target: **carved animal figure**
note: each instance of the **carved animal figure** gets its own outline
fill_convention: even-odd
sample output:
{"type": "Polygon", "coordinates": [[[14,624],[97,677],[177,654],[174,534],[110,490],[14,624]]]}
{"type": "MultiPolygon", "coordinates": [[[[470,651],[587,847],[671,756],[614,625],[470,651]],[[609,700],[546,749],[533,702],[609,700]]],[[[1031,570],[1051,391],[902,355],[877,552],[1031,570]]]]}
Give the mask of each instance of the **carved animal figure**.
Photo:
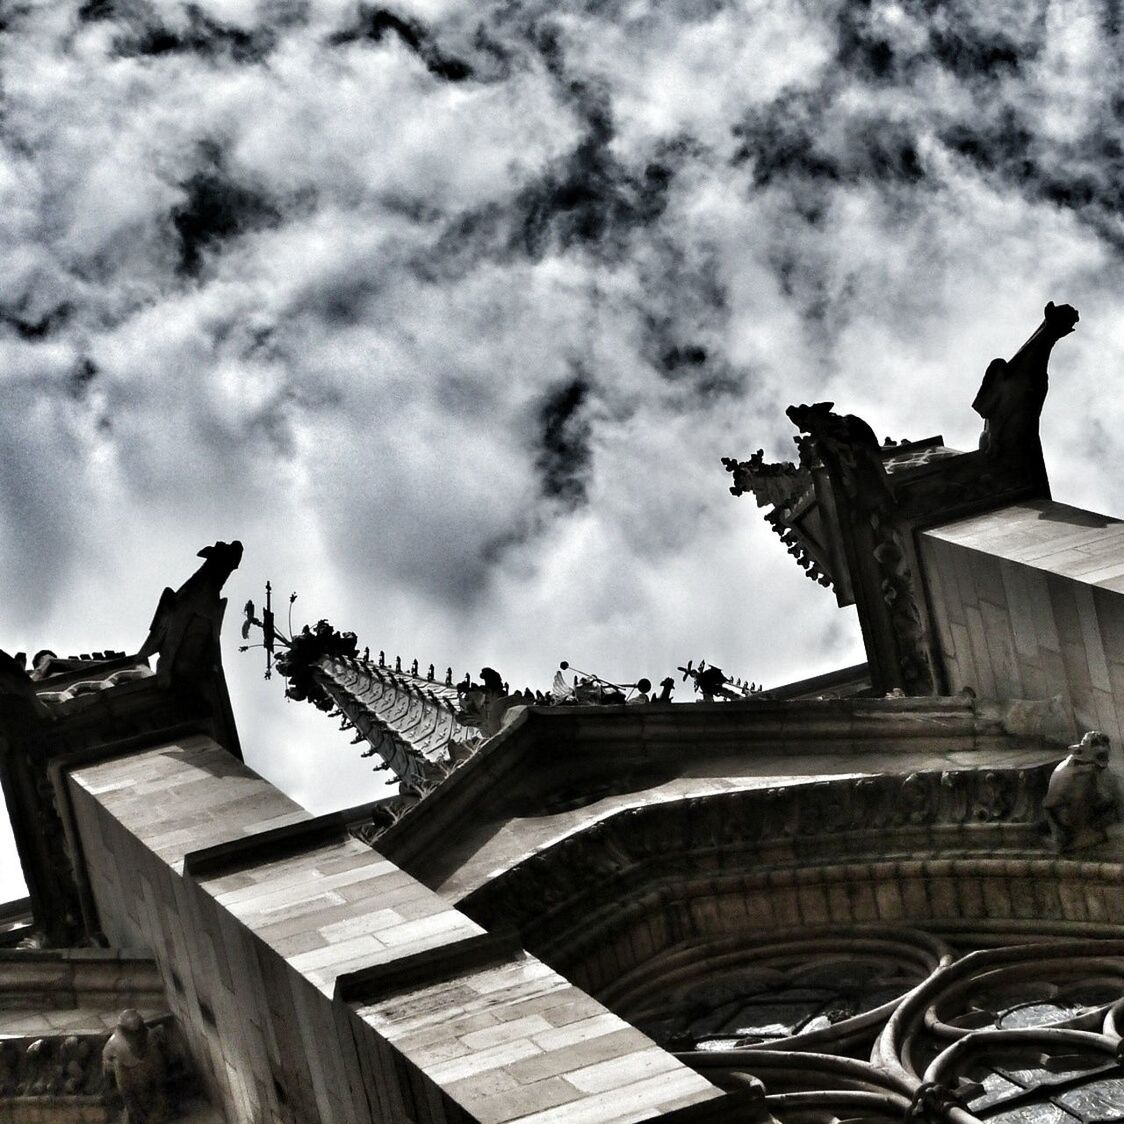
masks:
{"type": "Polygon", "coordinates": [[[829,472],[857,508],[865,513],[874,514],[893,505],[893,496],[888,483],[879,443],[869,424],[856,415],[840,415],[833,412],[833,401],[789,406],[785,413],[797,427],[811,438],[819,455],[829,472]]]}
{"type": "Polygon", "coordinates": [[[524,701],[521,695],[507,695],[501,675],[491,667],[483,667],[480,672],[481,684],[473,684],[467,680],[457,686],[461,701],[461,707],[456,716],[458,721],[464,725],[478,727],[485,738],[493,736],[510,720],[514,718],[513,708],[523,705],[524,701]]]}
{"type": "Polygon", "coordinates": [[[1112,777],[1107,771],[1110,748],[1109,737],[1098,731],[1089,731],[1082,738],[1080,743],[1070,746],[1070,754],[1054,769],[1042,807],[1056,850],[1066,851],[1095,844],[1103,840],[1108,826],[1120,818],[1120,796],[1112,777]]]}
{"type": "Polygon", "coordinates": [[[1029,452],[1041,455],[1038,432],[1040,416],[1048,389],[1048,362],[1054,343],[1074,330],[1080,316],[1076,309],[1068,305],[1057,306],[1051,301],[1045,306],[1043,322],[1009,362],[997,357],[988,366],[980,388],[971,407],[986,420],[979,444],[981,450],[996,458],[1024,456],[1029,452]]]}
{"type": "Polygon", "coordinates": [[[116,1027],[103,1049],[103,1067],[107,1075],[113,1077],[124,1101],[126,1124],[160,1124],[167,1119],[166,1068],[162,1041],[157,1032],[150,1032],[139,1012],[134,1009],[126,1009],[120,1014],[116,1027]]]}
{"type": "Polygon", "coordinates": [[[219,629],[226,603],[221,596],[222,587],[232,571],[238,567],[244,550],[241,542],[236,540],[229,543],[220,541],[201,549],[197,555],[205,560],[195,573],[176,591],[166,587],[160,599],[147,638],[137,655],[143,659],[159,652],[157,675],[162,684],[169,681],[176,667],[195,667],[207,660],[213,650],[217,651],[219,629]]]}

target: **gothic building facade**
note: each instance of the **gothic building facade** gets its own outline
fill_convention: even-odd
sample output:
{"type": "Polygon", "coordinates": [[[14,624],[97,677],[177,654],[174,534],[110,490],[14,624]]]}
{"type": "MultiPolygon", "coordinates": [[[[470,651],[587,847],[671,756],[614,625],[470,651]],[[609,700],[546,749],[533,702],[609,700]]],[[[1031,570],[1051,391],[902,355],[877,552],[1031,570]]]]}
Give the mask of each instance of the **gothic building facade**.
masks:
{"type": "Polygon", "coordinates": [[[938,438],[881,445],[866,423],[822,403],[790,408],[800,456],[792,463],[726,460],[735,495],[751,494],[805,572],[860,615],[868,663],[767,692],[688,665],[703,701],[679,704],[584,679],[533,696],[509,692],[489,668],[477,684],[372,657],[328,625],[287,638],[248,605],[294,694],[337,716],[401,782],[398,800],[313,817],[243,763],[219,657],[223,584],[242,556],[239,543],[208,546],[197,574],[161,597],[148,637],[135,655],[3,657],[0,774],[31,898],[26,916],[10,907],[0,921],[0,1121],[223,1120],[236,1124],[696,1122],[1090,1124],[1124,1119],[1124,879],[1117,784],[1124,722],[1124,523],[1052,500],[1037,434],[1051,348],[1076,325],[1076,311],[1049,304],[1041,327],[1010,360],[991,363],[975,405],[987,422],[980,449],[958,453],[938,438]]]}

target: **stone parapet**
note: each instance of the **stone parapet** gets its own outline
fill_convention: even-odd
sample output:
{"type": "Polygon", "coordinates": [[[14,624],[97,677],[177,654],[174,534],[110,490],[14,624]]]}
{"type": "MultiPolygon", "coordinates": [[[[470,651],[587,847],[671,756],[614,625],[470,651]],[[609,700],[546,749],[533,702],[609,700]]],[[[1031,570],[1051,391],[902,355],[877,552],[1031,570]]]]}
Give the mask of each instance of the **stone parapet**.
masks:
{"type": "Polygon", "coordinates": [[[442,952],[452,946],[479,950],[487,932],[386,858],[348,836],[318,834],[307,813],[204,737],[77,769],[69,778],[76,823],[103,927],[113,942],[150,947],[166,983],[168,997],[213,1099],[234,1122],[265,1118],[297,1124],[532,1121],[545,1124],[564,1108],[566,1120],[639,1121],[687,1110],[692,1120],[710,1120],[708,1104],[730,1108],[732,1100],[545,965],[509,942],[463,958],[442,952]],[[460,1008],[446,1004],[446,992],[463,997],[460,1008]],[[269,832],[267,847],[252,840],[269,832]],[[575,1043],[599,1042],[574,1053],[575,1043]]]}

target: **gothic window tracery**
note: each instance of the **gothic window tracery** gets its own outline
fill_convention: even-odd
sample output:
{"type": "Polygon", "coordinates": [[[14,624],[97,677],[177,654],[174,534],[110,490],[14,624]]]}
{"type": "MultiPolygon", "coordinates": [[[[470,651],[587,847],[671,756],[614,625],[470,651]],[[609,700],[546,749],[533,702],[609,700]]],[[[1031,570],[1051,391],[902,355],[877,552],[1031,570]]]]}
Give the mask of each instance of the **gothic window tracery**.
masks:
{"type": "Polygon", "coordinates": [[[929,934],[915,930],[855,927],[846,931],[762,936],[735,949],[731,940],[675,950],[616,997],[618,1010],[665,1047],[721,1085],[731,1088],[750,1077],[765,1084],[765,1107],[778,1124],[882,1124],[893,1119],[964,1124],[1124,1124],[1124,1048],[1117,1021],[1124,1022],[1124,941],[1054,939],[958,954],[929,934]]]}

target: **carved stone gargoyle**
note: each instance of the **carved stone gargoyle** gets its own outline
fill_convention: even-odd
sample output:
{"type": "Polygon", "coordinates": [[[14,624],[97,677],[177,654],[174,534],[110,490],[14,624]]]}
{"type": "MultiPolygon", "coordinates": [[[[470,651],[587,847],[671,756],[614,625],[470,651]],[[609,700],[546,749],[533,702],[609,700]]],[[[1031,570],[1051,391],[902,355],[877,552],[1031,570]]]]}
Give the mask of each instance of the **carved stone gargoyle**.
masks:
{"type": "Polygon", "coordinates": [[[1105,840],[1108,826],[1119,821],[1121,813],[1120,795],[1114,779],[1107,769],[1110,750],[1110,739],[1098,730],[1085,733],[1080,742],[1069,747],[1070,753],[1053,771],[1043,803],[1043,809],[1054,847],[1058,852],[1067,852],[1095,845],[1105,840]]]}
{"type": "Polygon", "coordinates": [[[107,1076],[113,1078],[124,1102],[126,1124],[160,1124],[168,1118],[167,1067],[163,1037],[160,1027],[151,1032],[139,1012],[131,1008],[123,1011],[103,1051],[103,1068],[107,1076]]]}
{"type": "Polygon", "coordinates": [[[475,684],[468,681],[458,686],[461,706],[456,715],[458,723],[479,728],[483,737],[487,739],[500,731],[509,710],[523,702],[522,697],[511,696],[506,692],[502,678],[496,670],[486,666],[480,672],[481,684],[475,684]]]}
{"type": "Polygon", "coordinates": [[[833,401],[789,406],[786,412],[791,421],[814,441],[816,450],[833,476],[837,479],[856,510],[868,515],[891,508],[895,500],[890,489],[877,438],[867,422],[855,415],[840,415],[833,412],[833,401]]]}
{"type": "Polygon", "coordinates": [[[158,653],[157,682],[166,687],[179,674],[197,674],[217,660],[219,633],[226,603],[221,596],[222,587],[229,576],[239,565],[243,552],[242,542],[236,540],[229,543],[220,541],[199,551],[197,556],[204,559],[203,565],[176,591],[166,587],[161,596],[147,638],[136,656],[143,659],[158,653]]]}
{"type": "Polygon", "coordinates": [[[1071,305],[1056,305],[1050,301],[1045,307],[1043,322],[1010,360],[995,358],[988,366],[980,388],[971,407],[985,419],[985,426],[979,442],[979,449],[995,459],[1023,457],[1036,452],[1040,456],[1039,421],[1048,388],[1047,365],[1054,343],[1074,330],[1080,315],[1071,305]]]}

